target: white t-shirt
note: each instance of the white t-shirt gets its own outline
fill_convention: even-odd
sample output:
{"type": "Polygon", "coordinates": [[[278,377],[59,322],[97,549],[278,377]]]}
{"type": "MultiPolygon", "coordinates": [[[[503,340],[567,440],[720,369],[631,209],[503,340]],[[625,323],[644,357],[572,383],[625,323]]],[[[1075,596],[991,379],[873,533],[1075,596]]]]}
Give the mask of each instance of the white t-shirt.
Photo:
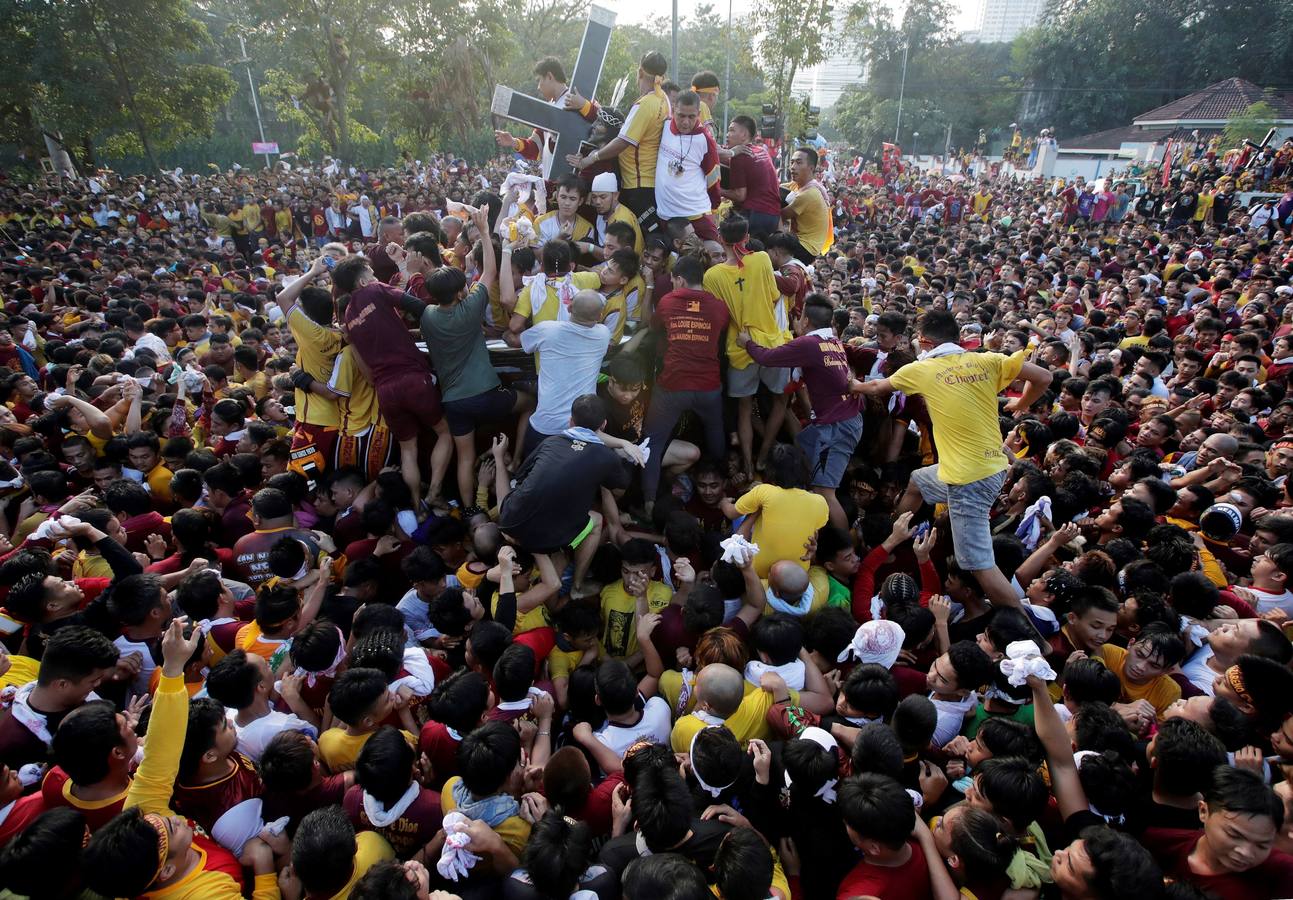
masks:
{"type": "Polygon", "coordinates": [[[530,424],[540,435],[556,435],[568,427],[572,403],[581,395],[596,393],[597,377],[612,334],[604,324],[589,326],[568,322],[546,321],[536,324],[520,334],[521,348],[528,353],[540,352],[537,408],[530,418],[530,424]]]}
{"type": "Polygon", "coordinates": [[[152,655],[151,647],[147,644],[133,641],[123,635],[114,639],[113,643],[119,650],[122,658],[136,652],[141,658],[141,666],[138,674],[131,686],[129,693],[131,697],[139,695],[147,694],[152,674],[157,665],[152,655]]]}
{"type": "Polygon", "coordinates": [[[633,725],[620,725],[608,721],[596,735],[597,739],[611,749],[622,758],[629,747],[639,740],[644,739],[657,743],[669,745],[672,726],[671,706],[663,698],[656,696],[648,700],[638,722],[633,725]]]}
{"type": "Polygon", "coordinates": [[[1205,644],[1185,661],[1181,665],[1182,674],[1197,688],[1208,696],[1214,696],[1213,680],[1216,674],[1207,663],[1214,655],[1211,647],[1205,644]]]}
{"type": "Polygon", "coordinates": [[[304,733],[314,739],[318,737],[317,727],[293,714],[273,710],[266,715],[245,726],[240,726],[235,722],[236,710],[227,710],[228,719],[237,732],[237,750],[257,764],[268,743],[279,733],[285,731],[296,731],[304,733]]]}
{"type": "Polygon", "coordinates": [[[691,134],[676,134],[672,120],[664,124],[657,156],[655,195],[657,207],[657,216],[662,220],[681,217],[688,218],[709,213],[712,205],[707,189],[706,174],[702,167],[711,139],[707,132],[700,126],[691,134]]]}

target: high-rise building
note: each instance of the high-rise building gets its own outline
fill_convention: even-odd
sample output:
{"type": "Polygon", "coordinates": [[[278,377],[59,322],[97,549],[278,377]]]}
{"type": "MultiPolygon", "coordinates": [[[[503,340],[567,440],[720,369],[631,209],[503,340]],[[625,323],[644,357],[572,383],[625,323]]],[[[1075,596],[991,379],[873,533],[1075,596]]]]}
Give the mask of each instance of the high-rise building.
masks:
{"type": "Polygon", "coordinates": [[[833,9],[832,40],[836,49],[818,65],[797,72],[791,87],[792,93],[797,96],[809,95],[811,105],[825,109],[834,105],[846,86],[853,84],[862,84],[865,80],[867,70],[857,43],[847,37],[846,26],[849,4],[837,3],[833,9]]]}
{"type": "Polygon", "coordinates": [[[972,39],[978,42],[1010,42],[1023,31],[1037,24],[1045,12],[1046,0],[983,0],[977,30],[972,39]]]}

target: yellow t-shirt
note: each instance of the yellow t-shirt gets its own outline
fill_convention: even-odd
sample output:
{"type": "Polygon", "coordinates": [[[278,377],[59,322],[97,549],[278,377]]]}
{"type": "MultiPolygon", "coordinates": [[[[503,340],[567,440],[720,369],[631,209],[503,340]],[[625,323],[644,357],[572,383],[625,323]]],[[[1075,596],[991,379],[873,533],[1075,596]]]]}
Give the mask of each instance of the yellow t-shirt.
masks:
{"type": "MultiPolygon", "coordinates": [[[[553,239],[559,235],[560,227],[557,210],[552,209],[532,221],[542,242],[553,239]]],[[[593,228],[592,223],[577,214],[569,240],[576,242],[588,242],[593,228]]]]}
{"type": "Polygon", "coordinates": [[[356,834],[356,851],[352,876],[342,890],[333,895],[329,900],[348,900],[355,886],[368,870],[380,862],[394,859],[396,855],[394,850],[384,837],[375,831],[361,831],[356,834]]]}
{"type": "MultiPolygon", "coordinates": [[[[290,310],[287,319],[288,326],[298,345],[296,364],[317,380],[327,382],[332,374],[335,359],[341,349],[341,338],[339,332],[312,321],[297,304],[290,310]]],[[[306,424],[336,428],[341,420],[336,402],[296,389],[295,394],[296,421],[306,424]]]]}
{"type": "Polygon", "coordinates": [[[555,646],[547,658],[549,678],[554,681],[559,678],[568,678],[573,671],[578,667],[583,657],[583,651],[577,649],[569,651],[562,650],[559,646],[555,646]]]}
{"type": "Polygon", "coordinates": [[[347,345],[336,357],[328,386],[342,397],[335,403],[339,416],[339,423],[342,434],[348,437],[360,437],[382,420],[375,390],[370,380],[363,375],[354,357],[354,350],[347,345]]]}
{"type": "MultiPolygon", "coordinates": [[[[644,247],[644,238],[639,224],[636,217],[630,209],[620,202],[606,221],[605,225],[617,222],[622,222],[629,225],[633,230],[635,235],[634,244],[634,251],[640,255],[644,247]]],[[[627,153],[632,151],[624,151],[627,153]]]]}
{"type": "Polygon", "coordinates": [[[807,570],[810,563],[801,559],[805,554],[805,546],[815,533],[828,522],[829,508],[824,497],[817,493],[798,489],[786,489],[769,484],[762,484],[753,488],[738,499],[735,505],[738,512],[744,515],[759,513],[754,528],[752,539],[760,548],[754,560],[755,570],[761,579],[766,578],[772,565],[780,560],[792,560],[807,570]]]}
{"type": "Polygon", "coordinates": [[[795,233],[802,246],[813,256],[824,255],[834,242],[830,227],[830,214],[823,192],[816,188],[802,188],[793,181],[781,186],[795,194],[793,201],[789,203],[788,208],[795,213],[795,233]]]}
{"type": "MultiPolygon", "coordinates": [[[[532,284],[526,284],[522,289],[517,301],[514,313],[535,323],[557,320],[560,301],[556,289],[550,285],[553,279],[549,279],[545,298],[537,310],[534,306],[531,295],[532,284]]],[[[596,272],[577,272],[570,275],[570,282],[576,290],[590,289],[601,291],[601,278],[596,272]]]]}
{"type": "MultiPolygon", "coordinates": [[[[373,732],[350,736],[343,727],[333,727],[323,732],[318,739],[319,756],[325,766],[333,774],[354,768],[360,753],[373,732]]],[[[417,737],[401,728],[401,733],[412,747],[416,749],[418,741],[417,737]]]]}
{"type": "Polygon", "coordinates": [[[766,252],[760,251],[744,257],[742,266],[724,263],[713,266],[706,271],[703,281],[704,289],[726,303],[730,313],[726,351],[732,368],[745,369],[754,361],[736,339],[738,334],[744,328],[758,345],[770,348],[780,346],[791,338],[783,307],[778,316],[778,302],[781,296],[776,284],[771,262],[766,252]]]}
{"type": "MultiPolygon", "coordinates": [[[[600,596],[603,625],[601,645],[603,655],[622,659],[632,655],[637,649],[636,626],[636,601],[624,588],[620,579],[603,588],[600,596]]],[[[662,582],[650,581],[647,591],[648,612],[659,613],[669,605],[673,593],[662,582]]]]}
{"type": "Polygon", "coordinates": [[[1155,709],[1161,720],[1167,707],[1181,697],[1181,689],[1175,681],[1166,675],[1162,675],[1141,686],[1127,682],[1123,674],[1128,651],[1113,644],[1106,644],[1101,647],[1100,656],[1108,668],[1118,676],[1122,686],[1122,702],[1133,702],[1143,699],[1148,701],[1155,709]]]}
{"type": "MultiPolygon", "coordinates": [[[[519,816],[510,816],[492,829],[518,857],[522,856],[525,846],[529,839],[531,828],[530,824],[519,816]]],[[[442,790],[441,803],[443,813],[447,814],[457,809],[457,805],[453,795],[455,786],[462,778],[456,775],[447,780],[442,790]]]]}
{"type": "Polygon", "coordinates": [[[259,401],[268,395],[271,389],[271,385],[269,377],[267,373],[263,371],[257,371],[250,377],[245,380],[235,382],[251,389],[256,400],[259,401]]]}
{"type": "Polygon", "coordinates": [[[1148,346],[1149,338],[1144,334],[1134,336],[1126,337],[1119,342],[1119,348],[1124,349],[1132,347],[1141,347],[1148,346]]]}
{"type": "Polygon", "coordinates": [[[148,472],[145,479],[153,496],[165,503],[170,503],[172,499],[170,484],[174,473],[164,465],[159,464],[148,472]]]}
{"type": "Polygon", "coordinates": [[[923,396],[931,416],[939,454],[939,479],[948,484],[969,484],[1004,470],[1007,466],[998,422],[996,397],[1018,376],[1024,361],[1024,351],[1010,356],[994,353],[960,353],[931,357],[905,365],[889,379],[895,390],[923,396]]]}
{"type": "Polygon", "coordinates": [[[671,107],[667,96],[658,85],[653,92],[644,95],[632,107],[618,136],[631,145],[619,155],[620,190],[654,187],[657,155],[665,122],[671,115],[671,107]]]}
{"type": "MultiPolygon", "coordinates": [[[[772,694],[746,681],[744,696],[736,711],[723,723],[743,747],[752,739],[769,740],[772,736],[772,730],[767,721],[767,714],[774,704],[772,694]]],[[[674,752],[688,752],[693,736],[709,725],[693,712],[677,719],[671,732],[670,742],[674,752]]],[[[799,692],[791,690],[789,694],[792,704],[799,704],[799,692]]]]}
{"type": "MultiPolygon", "coordinates": [[[[518,609],[513,631],[514,636],[533,630],[551,626],[551,621],[546,604],[540,604],[534,608],[523,613],[518,609]]],[[[491,603],[491,614],[496,617],[500,595],[495,591],[491,603]]]]}

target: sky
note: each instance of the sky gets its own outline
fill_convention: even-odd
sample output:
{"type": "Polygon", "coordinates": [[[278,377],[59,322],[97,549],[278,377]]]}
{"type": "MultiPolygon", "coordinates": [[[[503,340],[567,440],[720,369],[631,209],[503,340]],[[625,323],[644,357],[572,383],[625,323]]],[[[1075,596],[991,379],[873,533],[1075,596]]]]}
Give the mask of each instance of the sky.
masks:
{"type": "MultiPolygon", "coordinates": [[[[643,23],[654,18],[671,15],[671,3],[664,0],[594,0],[598,4],[617,12],[617,21],[629,23],[643,23]]],[[[975,25],[982,0],[954,0],[953,4],[960,12],[953,24],[957,31],[971,30],[975,25]]],[[[701,4],[702,0],[678,0],[680,18],[688,16],[701,4]]],[[[753,6],[753,0],[732,0],[733,16],[738,19],[753,6]]],[[[903,0],[889,0],[897,11],[903,7],[903,0]]],[[[726,5],[720,0],[708,0],[720,10],[726,5]]]]}

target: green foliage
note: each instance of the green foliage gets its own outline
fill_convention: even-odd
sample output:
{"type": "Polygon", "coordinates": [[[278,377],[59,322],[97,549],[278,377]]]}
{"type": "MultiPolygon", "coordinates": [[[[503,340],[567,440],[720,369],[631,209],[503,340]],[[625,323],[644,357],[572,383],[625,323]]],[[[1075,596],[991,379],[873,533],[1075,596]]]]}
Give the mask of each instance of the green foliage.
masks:
{"type": "Polygon", "coordinates": [[[1227,147],[1237,147],[1245,140],[1260,142],[1274,125],[1279,113],[1271,104],[1263,100],[1249,105],[1241,115],[1234,116],[1228,121],[1222,136],[1223,145],[1227,147]]]}
{"type": "Polygon", "coordinates": [[[6,0],[0,6],[0,39],[4,39],[8,57],[0,85],[7,99],[0,111],[0,128],[5,139],[26,146],[39,146],[41,127],[62,132],[73,153],[80,149],[83,163],[92,161],[95,146],[141,154],[156,166],[159,152],[177,145],[195,134],[211,134],[216,114],[234,93],[235,84],[228,72],[202,58],[210,46],[208,34],[183,0],[6,0]]]}

